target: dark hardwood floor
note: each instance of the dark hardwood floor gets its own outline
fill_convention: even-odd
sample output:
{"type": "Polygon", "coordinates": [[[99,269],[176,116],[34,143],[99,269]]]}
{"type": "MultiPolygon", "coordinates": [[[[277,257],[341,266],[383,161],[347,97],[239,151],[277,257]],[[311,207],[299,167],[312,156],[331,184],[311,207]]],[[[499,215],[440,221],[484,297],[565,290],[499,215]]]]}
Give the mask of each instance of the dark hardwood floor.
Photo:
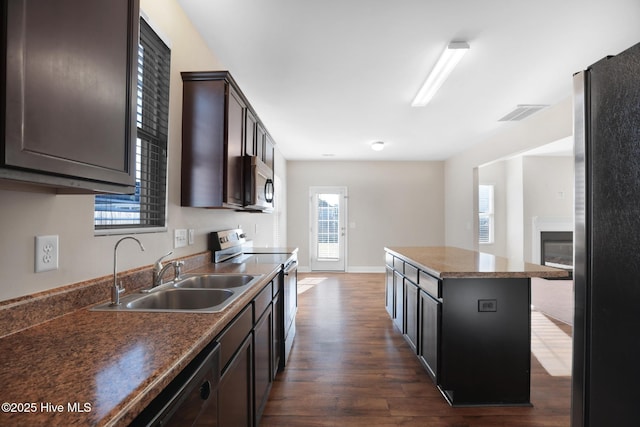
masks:
{"type": "Polygon", "coordinates": [[[297,318],[297,334],[286,370],[279,375],[273,386],[260,426],[453,426],[457,427],[474,426],[537,427],[570,425],[570,377],[551,377],[532,356],[531,398],[534,407],[481,407],[453,408],[447,404],[384,310],[384,274],[303,274],[299,275],[300,288],[305,289],[306,282],[318,282],[299,295],[299,308],[297,318]]]}

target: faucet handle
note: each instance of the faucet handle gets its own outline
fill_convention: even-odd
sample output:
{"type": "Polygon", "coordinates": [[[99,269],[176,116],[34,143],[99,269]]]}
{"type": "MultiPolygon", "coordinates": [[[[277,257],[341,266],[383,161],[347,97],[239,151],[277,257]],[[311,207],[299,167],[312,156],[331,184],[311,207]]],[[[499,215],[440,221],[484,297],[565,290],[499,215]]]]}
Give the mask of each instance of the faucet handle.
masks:
{"type": "Polygon", "coordinates": [[[123,286],[121,281],[120,280],[119,284],[114,285],[112,288],[112,300],[111,304],[112,306],[116,306],[120,305],[120,294],[122,294],[125,290],[124,286],[123,286]]]}
{"type": "Polygon", "coordinates": [[[154,269],[158,270],[158,271],[162,269],[162,261],[167,257],[173,254],[173,251],[171,251],[157,259],[154,264],[154,269]]]}
{"type": "Polygon", "coordinates": [[[184,265],[184,261],[173,261],[174,271],[174,280],[176,281],[180,279],[181,275],[181,269],[184,265]]]}

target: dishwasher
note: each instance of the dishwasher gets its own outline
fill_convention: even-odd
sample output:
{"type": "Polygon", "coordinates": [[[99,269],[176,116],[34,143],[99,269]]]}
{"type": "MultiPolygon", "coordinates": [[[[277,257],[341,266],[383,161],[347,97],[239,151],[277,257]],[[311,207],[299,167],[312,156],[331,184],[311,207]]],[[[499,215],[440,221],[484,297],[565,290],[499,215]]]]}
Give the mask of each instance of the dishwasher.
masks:
{"type": "Polygon", "coordinates": [[[164,389],[129,426],[173,426],[177,427],[200,426],[218,426],[217,417],[218,397],[217,390],[220,378],[220,368],[219,343],[212,342],[164,389]]]}

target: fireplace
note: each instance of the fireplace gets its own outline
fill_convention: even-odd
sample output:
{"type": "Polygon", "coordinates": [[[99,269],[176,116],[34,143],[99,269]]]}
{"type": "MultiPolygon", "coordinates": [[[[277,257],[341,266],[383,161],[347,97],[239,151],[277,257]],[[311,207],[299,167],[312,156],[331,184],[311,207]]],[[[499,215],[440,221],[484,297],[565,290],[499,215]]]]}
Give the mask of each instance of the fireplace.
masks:
{"type": "Polygon", "coordinates": [[[540,234],[540,263],[547,266],[564,269],[570,271],[570,277],[572,276],[573,266],[573,231],[542,231],[540,234]]]}

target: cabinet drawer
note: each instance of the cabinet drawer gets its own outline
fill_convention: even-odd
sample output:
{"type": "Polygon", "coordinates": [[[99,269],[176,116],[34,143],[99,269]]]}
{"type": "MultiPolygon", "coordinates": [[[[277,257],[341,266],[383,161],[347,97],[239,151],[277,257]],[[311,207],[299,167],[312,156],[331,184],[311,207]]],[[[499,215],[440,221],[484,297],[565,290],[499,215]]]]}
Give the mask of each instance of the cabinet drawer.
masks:
{"type": "Polygon", "coordinates": [[[426,291],[428,293],[434,298],[442,298],[441,291],[440,281],[427,273],[420,270],[418,274],[419,274],[419,287],[426,291]]]}
{"type": "Polygon", "coordinates": [[[282,288],[284,279],[286,276],[285,277],[281,270],[281,272],[276,276],[275,276],[272,282],[272,297],[275,299],[278,294],[282,288]]]}
{"type": "Polygon", "coordinates": [[[273,297],[272,294],[272,281],[254,298],[254,318],[258,319],[269,305],[271,302],[273,297]]]}
{"type": "Polygon", "coordinates": [[[216,339],[220,344],[220,362],[221,372],[224,372],[227,365],[241,345],[244,340],[251,331],[253,327],[253,314],[250,306],[247,306],[216,339]]]}
{"type": "Polygon", "coordinates": [[[393,255],[389,254],[390,253],[385,253],[385,261],[386,265],[392,268],[393,268],[394,259],[393,255]]]}
{"type": "Polygon", "coordinates": [[[405,277],[415,284],[419,283],[418,282],[418,269],[415,267],[407,263],[405,263],[404,269],[404,273],[405,277]]]}
{"type": "Polygon", "coordinates": [[[399,258],[394,258],[393,265],[395,270],[401,273],[404,273],[404,261],[403,261],[399,258]]]}

